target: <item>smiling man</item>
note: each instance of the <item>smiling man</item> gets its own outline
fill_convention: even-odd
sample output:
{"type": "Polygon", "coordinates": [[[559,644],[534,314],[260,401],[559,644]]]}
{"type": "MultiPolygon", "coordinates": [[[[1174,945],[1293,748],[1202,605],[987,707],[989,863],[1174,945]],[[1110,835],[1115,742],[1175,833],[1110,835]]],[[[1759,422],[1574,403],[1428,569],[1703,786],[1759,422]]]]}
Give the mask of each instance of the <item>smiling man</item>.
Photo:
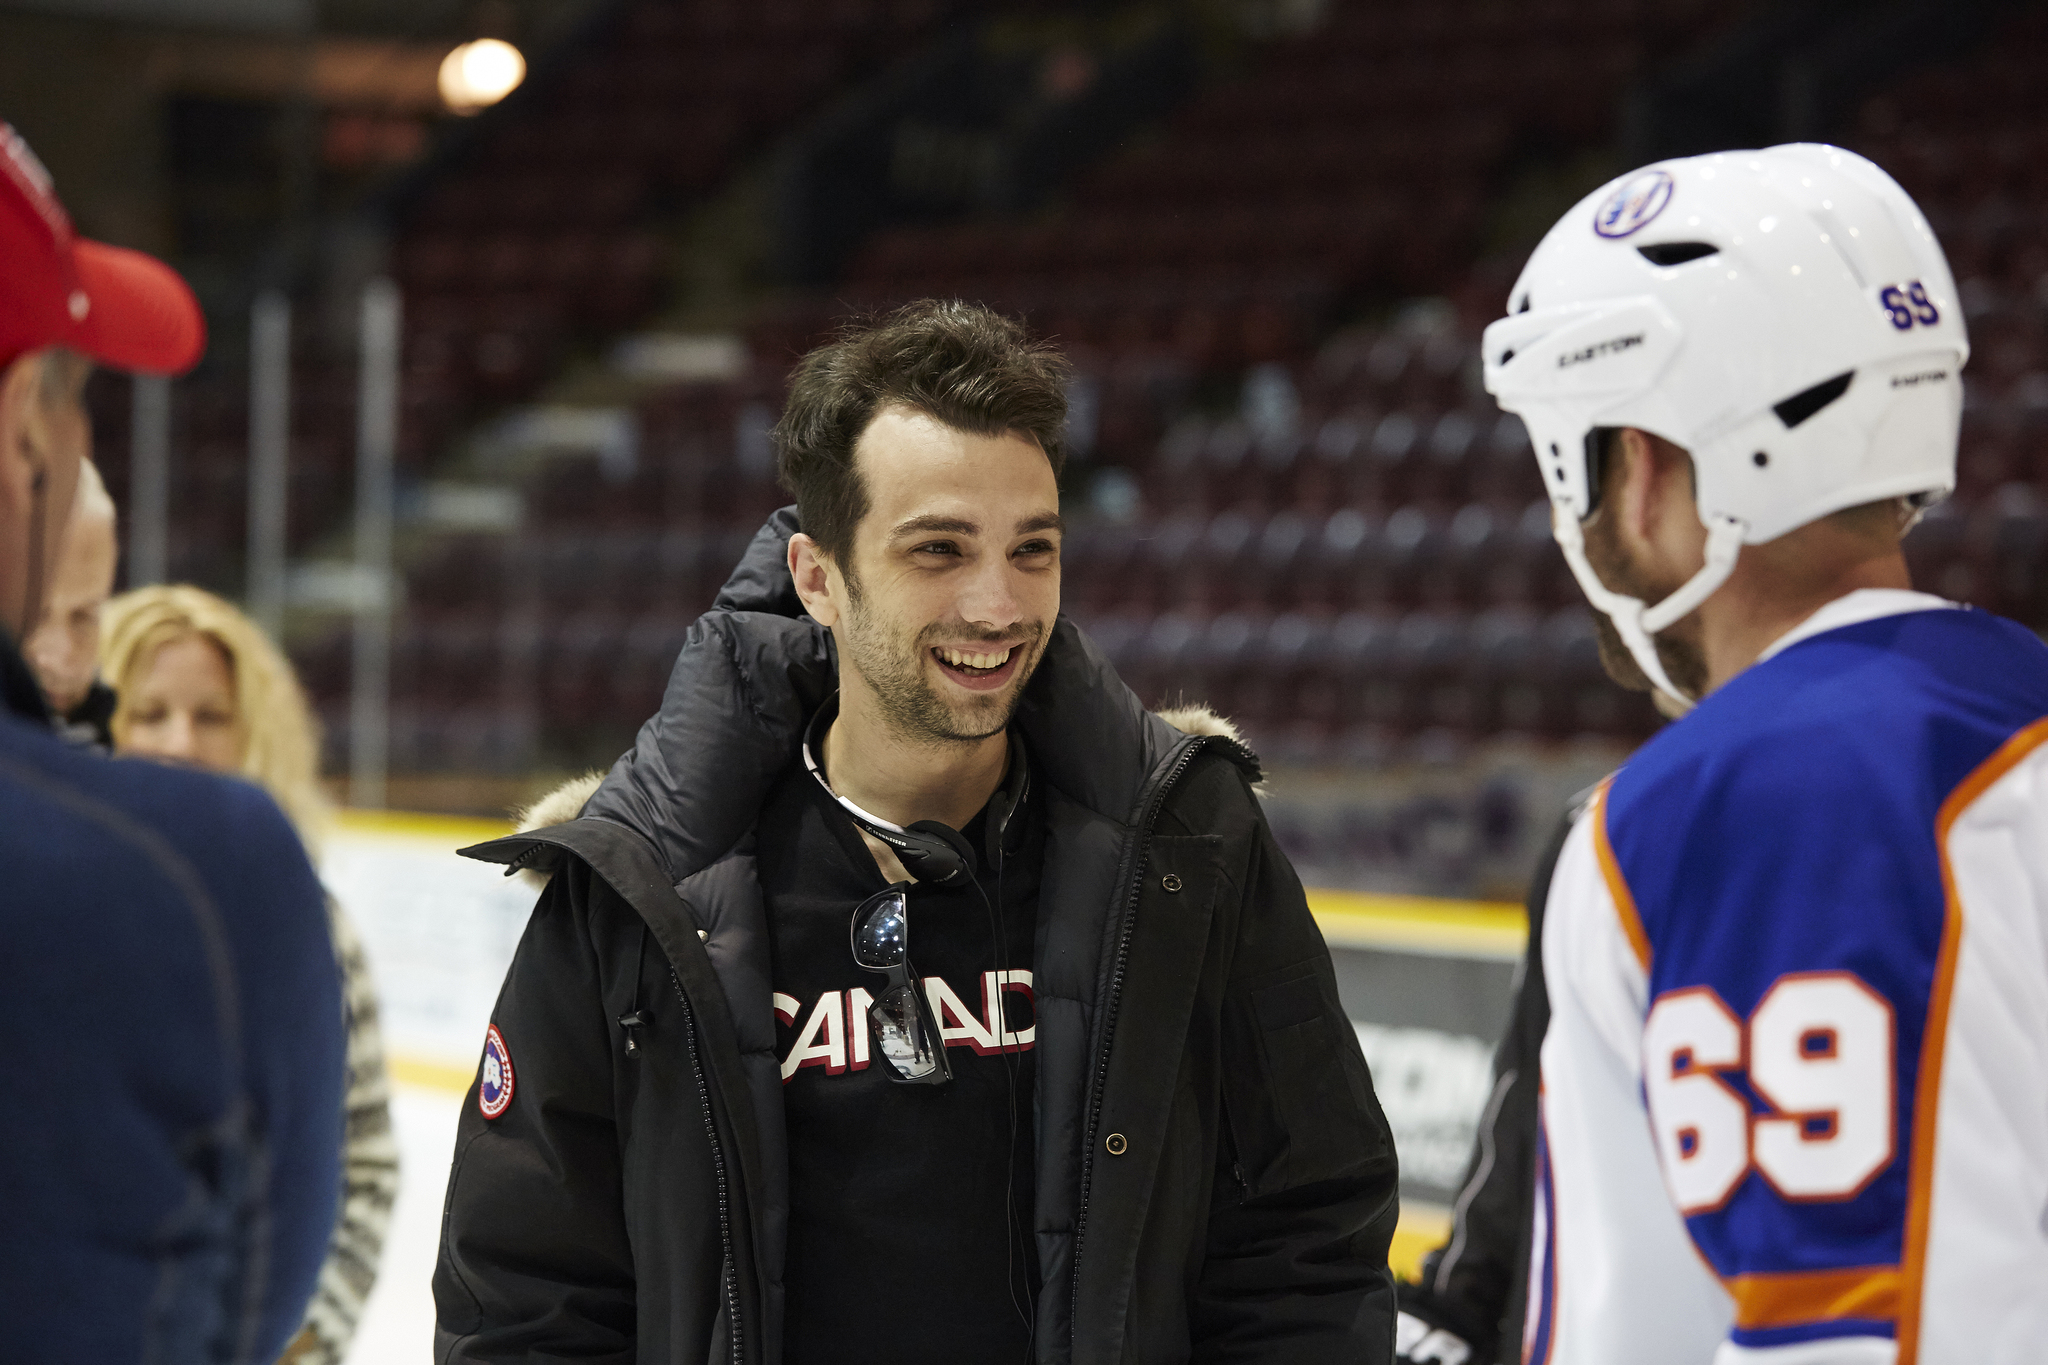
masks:
{"type": "Polygon", "coordinates": [[[1319,934],[1251,792],[1257,761],[1213,715],[1151,716],[1059,611],[1064,363],[1005,319],[959,303],[922,303],[846,335],[801,362],[776,436],[798,516],[778,512],[683,649],[662,709],[600,786],[567,789],[527,834],[468,851],[549,877],[498,1004],[458,1139],[437,1288],[440,1360],[576,1359],[765,1362],[1379,1362],[1391,1358],[1393,1304],[1384,1257],[1397,1213],[1393,1149],[1319,934]]]}

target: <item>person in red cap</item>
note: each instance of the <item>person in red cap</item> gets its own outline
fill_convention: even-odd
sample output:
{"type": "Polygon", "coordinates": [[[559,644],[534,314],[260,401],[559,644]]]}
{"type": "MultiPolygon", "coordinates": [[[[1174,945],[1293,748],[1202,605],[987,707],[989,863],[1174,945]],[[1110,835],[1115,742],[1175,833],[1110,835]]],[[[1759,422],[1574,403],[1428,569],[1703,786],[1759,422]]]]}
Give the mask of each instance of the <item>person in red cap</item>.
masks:
{"type": "Polygon", "coordinates": [[[76,485],[79,462],[89,454],[90,437],[81,395],[93,361],[146,374],[175,375],[191,369],[205,349],[204,316],[186,283],[169,267],[144,253],[77,238],[48,173],[16,130],[0,122],[0,421],[9,455],[33,448],[38,460],[22,505],[5,509],[20,517],[20,535],[0,544],[0,620],[17,642],[32,628],[76,485]]]}
{"type": "Polygon", "coordinates": [[[139,253],[77,238],[42,166],[12,127],[0,122],[0,888],[0,1098],[0,1314],[7,1358],[51,1362],[271,1362],[302,1319],[335,1215],[343,1072],[342,1007],[321,889],[290,825],[258,787],[196,772],[103,758],[64,743],[18,646],[40,619],[91,433],[81,394],[92,363],[167,375],[191,368],[204,346],[204,321],[190,290],[168,266],[139,253]]]}

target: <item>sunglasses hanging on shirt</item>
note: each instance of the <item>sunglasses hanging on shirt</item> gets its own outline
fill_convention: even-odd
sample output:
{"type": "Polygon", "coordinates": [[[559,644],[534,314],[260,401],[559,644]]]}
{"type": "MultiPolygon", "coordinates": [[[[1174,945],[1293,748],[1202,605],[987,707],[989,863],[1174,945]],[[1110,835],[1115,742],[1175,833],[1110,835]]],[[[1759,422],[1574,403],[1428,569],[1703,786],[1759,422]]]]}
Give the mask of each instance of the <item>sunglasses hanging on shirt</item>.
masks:
{"type": "Polygon", "coordinates": [[[909,960],[908,883],[898,883],[860,903],[850,923],[853,956],[860,968],[886,976],[886,984],[867,1011],[879,1053],[891,1068],[891,1079],[910,1084],[941,1085],[952,1079],[939,1029],[922,984],[909,960]]]}
{"type": "MultiPolygon", "coordinates": [[[[862,902],[854,912],[850,929],[854,958],[861,968],[887,976],[887,985],[868,1011],[879,1051],[889,1064],[891,1078],[909,1084],[941,1085],[953,1078],[938,1024],[908,955],[908,882],[900,882],[862,902]]],[[[934,886],[971,883],[995,917],[996,910],[977,880],[977,854],[959,832],[937,821],[918,821],[904,827],[876,817],[834,790],[816,756],[826,729],[837,713],[836,698],[813,715],[800,750],[807,769],[824,790],[853,820],[857,827],[894,850],[910,875],[934,886]]],[[[1009,766],[1004,782],[989,802],[986,854],[1000,872],[1012,818],[1030,791],[1029,765],[1022,742],[1013,732],[1009,737],[1009,766]]],[[[992,950],[1007,971],[1000,930],[992,926],[992,950]]]]}

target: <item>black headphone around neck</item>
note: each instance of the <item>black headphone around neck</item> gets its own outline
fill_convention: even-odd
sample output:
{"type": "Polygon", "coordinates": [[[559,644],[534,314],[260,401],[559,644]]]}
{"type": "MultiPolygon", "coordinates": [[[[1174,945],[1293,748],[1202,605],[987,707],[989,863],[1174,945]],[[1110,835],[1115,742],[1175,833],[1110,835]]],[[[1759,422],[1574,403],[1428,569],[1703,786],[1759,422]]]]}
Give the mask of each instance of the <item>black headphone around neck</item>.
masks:
{"type": "MultiPolygon", "coordinates": [[[[860,829],[890,847],[915,880],[940,886],[957,885],[963,877],[972,878],[979,869],[975,851],[961,833],[938,821],[924,820],[901,827],[870,814],[834,790],[817,760],[816,751],[823,727],[837,714],[836,703],[821,707],[808,726],[802,747],[806,767],[824,789],[849,815],[860,829]]],[[[1000,864],[1009,823],[1029,791],[1029,770],[1023,745],[1013,731],[1008,737],[1010,763],[1008,776],[989,802],[985,853],[991,862],[1000,864]]]]}

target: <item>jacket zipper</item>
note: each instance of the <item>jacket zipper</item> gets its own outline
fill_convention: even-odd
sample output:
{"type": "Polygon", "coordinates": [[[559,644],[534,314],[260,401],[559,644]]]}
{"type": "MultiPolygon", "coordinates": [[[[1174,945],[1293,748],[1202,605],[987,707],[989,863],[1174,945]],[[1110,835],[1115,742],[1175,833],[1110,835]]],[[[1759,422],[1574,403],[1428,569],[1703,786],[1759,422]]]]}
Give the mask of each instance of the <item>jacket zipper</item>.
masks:
{"type": "Polygon", "coordinates": [[[714,1119],[709,1085],[701,1059],[692,1006],[673,968],[671,982],[682,1004],[687,1044],[690,1051],[692,1068],[703,1110],[705,1127],[713,1158],[721,1239],[725,1260],[724,1288],[730,1326],[731,1360],[737,1365],[743,1360],[740,1291],[729,1218],[728,1179],[726,1166],[714,1119]]]}
{"type": "MultiPolygon", "coordinates": [[[[1097,1132],[1120,1001],[1135,924],[1135,911],[1142,891],[1146,857],[1145,846],[1167,794],[1206,743],[1198,736],[1186,745],[1170,771],[1151,794],[1134,838],[1139,841],[1120,923],[1118,944],[1105,1012],[1103,1040],[1095,1061],[1089,1107],[1084,1127],[1079,1203],[1077,1207],[1071,1293],[1077,1306],[1080,1284],[1081,1256],[1085,1236],[1097,1132]]],[[[1070,1306],[1070,1322],[1077,1318],[1070,1306]]]]}

